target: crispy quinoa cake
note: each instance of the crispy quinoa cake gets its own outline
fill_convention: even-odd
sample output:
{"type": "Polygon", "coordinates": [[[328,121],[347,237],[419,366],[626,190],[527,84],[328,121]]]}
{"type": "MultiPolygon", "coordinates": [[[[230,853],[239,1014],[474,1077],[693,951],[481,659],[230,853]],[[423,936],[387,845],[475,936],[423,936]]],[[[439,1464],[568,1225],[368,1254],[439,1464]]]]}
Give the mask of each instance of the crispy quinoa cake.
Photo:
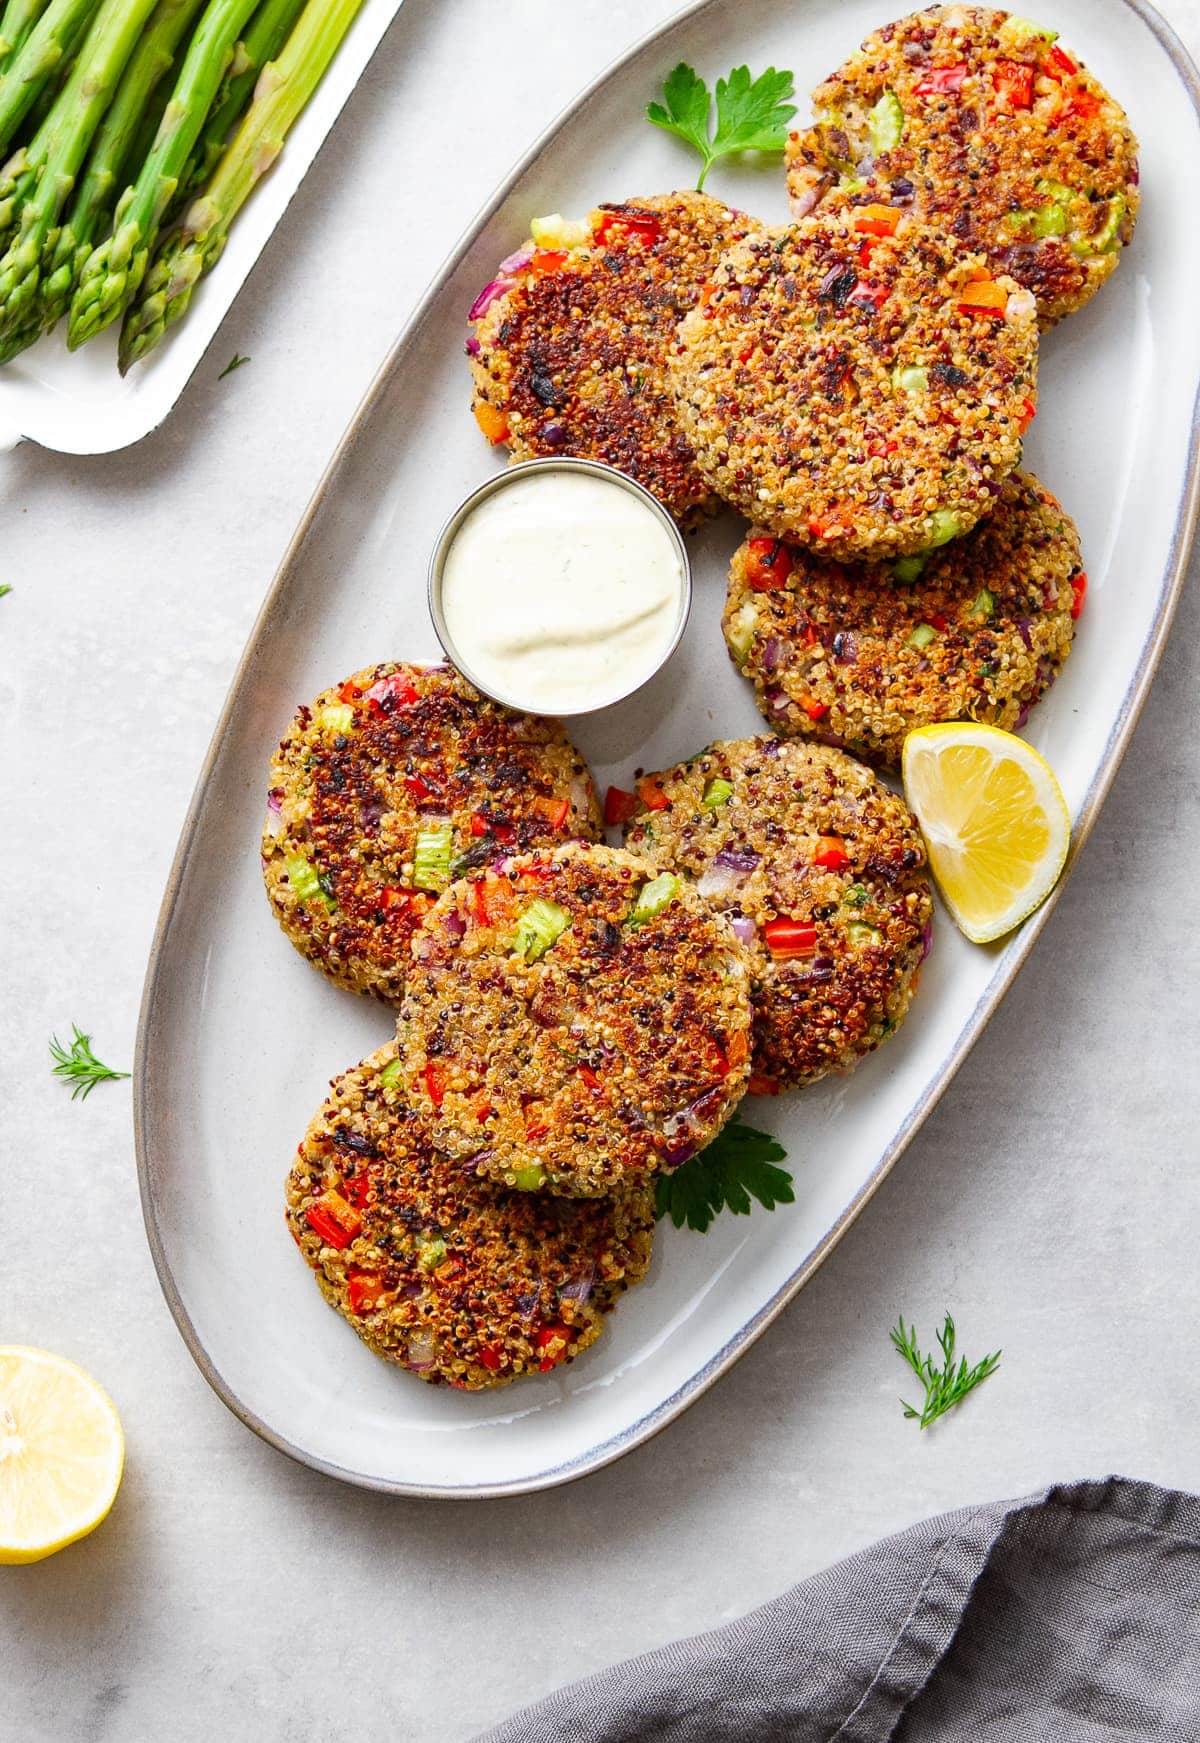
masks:
{"type": "Polygon", "coordinates": [[[930,934],[932,907],[922,835],[906,804],[861,764],[836,749],[767,737],[716,743],[688,762],[640,781],[643,809],[627,824],[627,845],[661,866],[686,875],[713,909],[726,917],[751,951],[754,1013],[751,1093],[771,1093],[812,1083],[831,1071],[846,1072],[896,1029],[908,1009],[930,934]]]}
{"type": "Polygon", "coordinates": [[[733,557],[723,626],[732,659],[754,684],[760,708],[773,730],[837,744],[874,763],[899,768],[905,734],[925,724],[970,719],[1016,731],[1067,659],[1086,587],[1077,529],[1053,496],[1034,477],[1018,471],[1005,480],[992,514],[961,537],[922,558],[850,566],[753,530],[733,557]]]}
{"type": "Polygon", "coordinates": [[[386,662],[355,674],[299,709],[273,760],[262,851],[266,890],[279,922],[296,947],[339,985],[395,1002],[400,996],[413,932],[439,892],[454,878],[500,854],[599,834],[599,811],[589,771],[557,721],[515,713],[481,696],[452,668],[386,662]]]}
{"type": "Polygon", "coordinates": [[[402,1098],[394,1043],[337,1078],[301,1143],[287,1183],[286,1208],[289,1227],[326,1298],[375,1352],[428,1380],[475,1391],[568,1362],[597,1338],[619,1293],[644,1276],[651,1258],[654,1220],[653,1190],[645,1187],[586,1203],[502,1189],[477,1180],[472,1169],[435,1153],[402,1098]]]}
{"type": "Polygon", "coordinates": [[[550,853],[522,856],[455,883],[435,904],[413,941],[413,958],[398,1022],[402,1082],[410,1104],[441,1149],[472,1163],[479,1175],[517,1188],[589,1196],[644,1182],[658,1170],[678,1166],[716,1136],[745,1090],[750,1054],[749,964],[743,945],[686,881],[624,851],[573,843],[550,853]]]}
{"type": "Polygon", "coordinates": [[[990,509],[1000,482],[1019,460],[1021,434],[1036,410],[1037,326],[1034,299],[1009,277],[992,278],[979,255],[962,254],[948,239],[897,208],[869,202],[821,211],[791,227],[758,232],[726,252],[698,306],[683,320],[670,360],[681,424],[712,487],[762,529],[844,558],[898,556],[929,548],[965,531],[990,509]]]}
{"type": "Polygon", "coordinates": [[[599,207],[583,223],[568,223],[557,216],[534,225],[539,239],[506,260],[469,311],[475,327],[466,347],[471,355],[476,419],[492,443],[506,443],[514,459],[566,455],[600,460],[630,474],[655,495],[682,525],[693,524],[713,503],[711,487],[696,470],[665,379],[665,357],[679,319],[693,306],[722,249],[758,226],[702,193],[681,192],[599,207]]]}
{"type": "Polygon", "coordinates": [[[967,250],[982,252],[993,274],[1007,274],[1036,297],[1043,327],[1082,306],[1111,274],[1132,235],[1138,206],[1137,144],[1123,110],[1052,31],[993,8],[932,7],[878,29],[813,95],[815,126],[791,133],[787,149],[788,186],[796,215],[853,193],[919,211],[967,250]]]}

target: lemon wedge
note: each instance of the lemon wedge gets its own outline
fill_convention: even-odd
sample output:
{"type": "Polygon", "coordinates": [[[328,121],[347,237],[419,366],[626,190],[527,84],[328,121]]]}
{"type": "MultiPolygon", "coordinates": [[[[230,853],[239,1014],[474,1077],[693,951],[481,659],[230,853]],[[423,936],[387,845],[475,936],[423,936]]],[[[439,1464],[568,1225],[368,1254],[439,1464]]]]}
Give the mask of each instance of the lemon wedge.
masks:
{"type": "Polygon", "coordinates": [[[91,1532],[108,1514],[120,1484],[124,1459],[124,1438],[117,1411],[105,1392],[82,1369],[61,1357],[26,1346],[0,1346],[0,1565],[38,1561],[91,1532]]]}
{"type": "Polygon", "coordinates": [[[1063,868],[1070,841],[1070,815],[1059,784],[1050,766],[1025,740],[994,727],[963,722],[928,726],[909,733],[903,747],[902,770],[906,798],[923,831],[935,880],[957,924],[970,940],[981,943],[1001,937],[1034,911],[1052,890],[1063,868]]]}

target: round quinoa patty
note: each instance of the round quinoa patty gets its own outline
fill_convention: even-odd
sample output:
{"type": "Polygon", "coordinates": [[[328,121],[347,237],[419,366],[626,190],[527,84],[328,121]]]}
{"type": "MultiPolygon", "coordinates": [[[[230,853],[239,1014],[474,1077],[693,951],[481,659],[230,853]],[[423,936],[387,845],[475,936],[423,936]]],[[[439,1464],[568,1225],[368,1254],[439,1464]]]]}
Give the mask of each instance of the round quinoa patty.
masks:
{"type": "Polygon", "coordinates": [[[430,911],[418,933],[398,1023],[402,1079],[411,1105],[441,1149],[473,1162],[479,1174],[523,1189],[589,1196],[645,1181],[659,1169],[678,1166],[717,1135],[745,1090],[750,1054],[749,966],[742,944],[687,883],[621,850],[572,844],[548,854],[520,857],[453,885],[430,911]]]}
{"type": "Polygon", "coordinates": [[[816,126],[790,134],[787,150],[788,187],[797,216],[851,190],[918,210],[967,249],[984,253],[992,272],[1008,274],[1036,297],[1043,327],[1084,305],[1115,268],[1122,248],[1132,237],[1138,204],[1137,143],[1122,109],[1052,32],[998,10],[955,6],[921,11],[877,31],[812,95],[816,126]]]}
{"type": "Polygon", "coordinates": [[[903,555],[933,546],[966,530],[991,507],[997,486],[1019,459],[1021,433],[1036,409],[1037,326],[1034,299],[1008,278],[992,279],[979,257],[959,253],[947,238],[894,208],[868,204],[818,212],[795,226],[758,233],[727,251],[702,302],[682,321],[670,364],[683,428],[712,487],[759,526],[841,557],[903,555]]]}
{"type": "Polygon", "coordinates": [[[434,1383],[445,1380],[468,1391],[490,1387],[569,1361],[599,1337],[605,1315],[624,1288],[644,1277],[650,1261],[654,1226],[653,1191],[645,1187],[586,1204],[491,1187],[429,1147],[397,1084],[396,1047],[390,1044],[338,1078],[301,1142],[286,1188],[288,1225],[326,1298],[374,1351],[434,1383]]]}
{"type": "Polygon", "coordinates": [[[599,810],[589,771],[557,721],[515,713],[482,697],[454,669],[386,662],[359,672],[300,709],[274,756],[262,848],[266,890],[280,924],[299,950],[341,986],[396,1002],[400,996],[413,932],[438,893],[455,877],[501,853],[599,835],[599,810]]]}
{"type": "Polygon", "coordinates": [[[1086,584],[1077,529],[1053,496],[1028,474],[1017,472],[1004,481],[995,510],[968,533],[929,555],[888,564],[846,565],[752,531],[733,559],[723,629],[732,659],[755,686],[759,707],[774,730],[837,744],[873,762],[899,768],[906,733],[932,723],[969,719],[1016,730],[1067,659],[1086,584]]]}
{"type": "Polygon", "coordinates": [[[475,415],[490,441],[507,443],[513,458],[576,456],[606,462],[633,476],[687,526],[713,505],[711,488],[695,469],[691,448],[680,430],[665,374],[665,357],[679,319],[693,306],[721,251],[758,225],[703,194],[683,192],[599,207],[582,225],[548,220],[573,246],[529,246],[506,261],[470,311],[478,324],[467,346],[472,358],[475,415]]]}
{"type": "Polygon", "coordinates": [[[751,949],[754,1011],[751,1093],[768,1093],[812,1083],[830,1071],[847,1071],[895,1030],[907,1011],[927,944],[932,913],[923,839],[908,806],[861,764],[831,748],[767,737],[714,744],[694,759],[639,783],[645,807],[627,826],[628,847],[696,881],[697,892],[728,920],[751,949]]]}

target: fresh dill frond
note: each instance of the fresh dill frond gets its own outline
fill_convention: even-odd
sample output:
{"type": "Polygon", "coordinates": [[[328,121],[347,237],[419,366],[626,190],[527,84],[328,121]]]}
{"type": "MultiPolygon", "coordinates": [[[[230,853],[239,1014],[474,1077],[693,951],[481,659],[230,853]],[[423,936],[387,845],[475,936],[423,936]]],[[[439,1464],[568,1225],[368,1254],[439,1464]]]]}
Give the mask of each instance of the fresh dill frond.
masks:
{"type": "Polygon", "coordinates": [[[65,1046],[53,1035],[48,1046],[54,1062],[52,1074],[72,1084],[71,1099],[86,1099],[98,1082],[128,1079],[129,1073],[112,1069],[96,1058],[91,1049],[91,1037],[72,1024],[73,1038],[69,1048],[65,1046]]]}
{"type": "Polygon", "coordinates": [[[943,1362],[939,1368],[931,1355],[922,1355],[918,1347],[916,1327],[906,1327],[902,1315],[890,1334],[893,1345],[915,1374],[925,1390],[924,1402],[920,1410],[901,1399],[906,1419],[918,1420],[922,1430],[946,1412],[960,1404],[969,1393],[996,1371],[1002,1351],[998,1350],[970,1367],[964,1358],[955,1361],[956,1332],[953,1318],[947,1310],[943,1330],[937,1335],[943,1362]]]}

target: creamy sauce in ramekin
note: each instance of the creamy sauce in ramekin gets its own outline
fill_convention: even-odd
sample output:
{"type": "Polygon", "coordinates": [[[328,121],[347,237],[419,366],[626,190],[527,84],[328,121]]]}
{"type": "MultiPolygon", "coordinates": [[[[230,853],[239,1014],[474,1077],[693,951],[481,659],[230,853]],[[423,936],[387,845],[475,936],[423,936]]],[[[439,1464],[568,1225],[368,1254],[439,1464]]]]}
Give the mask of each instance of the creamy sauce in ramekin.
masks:
{"type": "Polygon", "coordinates": [[[628,694],[658,669],[677,637],[685,607],[686,573],[676,536],[653,505],[616,478],[550,465],[515,476],[471,507],[452,536],[441,565],[440,605],[451,656],[486,692],[532,713],[584,713],[628,694]]]}

